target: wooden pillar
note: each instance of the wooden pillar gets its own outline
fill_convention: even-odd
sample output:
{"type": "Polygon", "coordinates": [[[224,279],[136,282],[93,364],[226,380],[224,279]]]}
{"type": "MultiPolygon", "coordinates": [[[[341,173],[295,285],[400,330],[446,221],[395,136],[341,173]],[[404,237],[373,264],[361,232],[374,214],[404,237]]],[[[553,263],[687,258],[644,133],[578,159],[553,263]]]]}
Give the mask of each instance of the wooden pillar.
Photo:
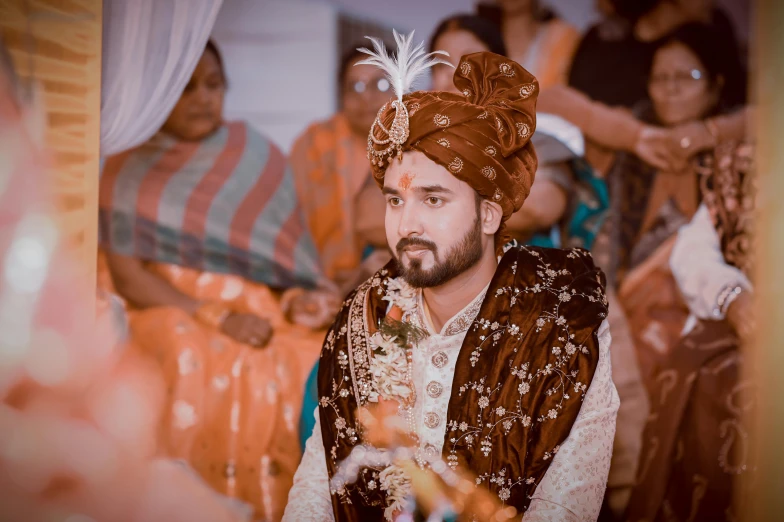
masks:
{"type": "Polygon", "coordinates": [[[47,178],[58,208],[58,220],[69,249],[78,262],[88,283],[84,289],[88,299],[93,300],[97,244],[97,209],[99,166],[102,23],[102,0],[1,0],[0,5],[0,33],[23,83],[28,82],[40,95],[46,115],[45,142],[52,156],[52,164],[47,178]]]}
{"type": "Polygon", "coordinates": [[[781,336],[784,323],[784,272],[781,267],[784,257],[784,128],[784,4],[781,0],[757,0],[754,6],[754,24],[751,31],[753,60],[752,84],[756,104],[755,125],[757,148],[757,168],[759,179],[758,270],[755,289],[758,300],[758,328],[756,345],[748,348],[749,364],[758,385],[758,400],[755,418],[751,419],[752,439],[759,467],[742,486],[745,494],[740,515],[744,522],[758,522],[784,519],[784,376],[784,343],[781,336]]]}

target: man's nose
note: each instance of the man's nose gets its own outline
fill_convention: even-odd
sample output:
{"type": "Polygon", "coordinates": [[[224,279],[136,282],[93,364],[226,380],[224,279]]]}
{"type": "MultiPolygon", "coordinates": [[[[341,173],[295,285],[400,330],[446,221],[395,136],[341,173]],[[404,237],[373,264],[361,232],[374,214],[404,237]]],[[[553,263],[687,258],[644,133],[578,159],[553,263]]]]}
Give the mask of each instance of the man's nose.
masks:
{"type": "Polygon", "coordinates": [[[402,208],[398,229],[399,234],[401,237],[422,236],[423,230],[422,222],[414,205],[408,203],[402,208]]]}

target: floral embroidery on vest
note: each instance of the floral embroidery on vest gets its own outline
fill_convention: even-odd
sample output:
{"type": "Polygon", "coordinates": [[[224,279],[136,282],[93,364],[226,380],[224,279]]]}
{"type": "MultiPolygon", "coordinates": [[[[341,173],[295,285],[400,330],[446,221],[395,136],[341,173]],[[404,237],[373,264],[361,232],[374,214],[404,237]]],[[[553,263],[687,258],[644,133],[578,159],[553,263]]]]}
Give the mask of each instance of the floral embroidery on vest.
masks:
{"type": "MultiPolygon", "coordinates": [[[[604,279],[587,252],[577,249],[569,251],[516,247],[506,253],[479,309],[468,310],[453,326],[458,329],[468,328],[457,361],[447,415],[443,457],[451,467],[465,469],[476,475],[477,486],[491,489],[502,502],[524,513],[536,486],[571,429],[598,361],[598,327],[606,316],[606,299],[603,292],[604,279]],[[500,462],[492,457],[502,444],[520,457],[513,462],[500,462]]],[[[362,428],[355,411],[373,398],[378,389],[373,382],[373,344],[367,329],[385,315],[389,302],[398,299],[416,304],[416,300],[395,277],[394,265],[390,265],[361,286],[345,303],[325,342],[319,375],[320,411],[328,471],[332,477],[338,465],[362,439],[362,428]]],[[[333,488],[333,506],[337,520],[380,520],[384,510],[398,500],[404,490],[397,488],[403,481],[392,467],[362,470],[357,483],[333,488]]]]}

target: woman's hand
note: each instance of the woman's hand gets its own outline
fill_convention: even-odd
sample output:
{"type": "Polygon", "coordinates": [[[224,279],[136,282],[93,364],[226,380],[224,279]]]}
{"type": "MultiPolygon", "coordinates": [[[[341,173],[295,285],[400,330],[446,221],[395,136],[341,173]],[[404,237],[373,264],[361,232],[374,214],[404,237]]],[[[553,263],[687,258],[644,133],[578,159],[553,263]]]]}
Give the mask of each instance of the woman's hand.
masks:
{"type": "Polygon", "coordinates": [[[656,127],[646,126],[641,130],[634,147],[633,152],[646,163],[658,169],[668,171],[672,171],[678,162],[671,145],[672,140],[670,131],[656,127]]]}
{"type": "Polygon", "coordinates": [[[241,343],[247,344],[256,348],[263,348],[268,344],[272,336],[273,332],[271,325],[267,320],[252,314],[247,314],[231,313],[226,317],[221,326],[221,330],[228,336],[241,343]]]}
{"type": "Polygon", "coordinates": [[[297,295],[292,299],[288,312],[289,319],[295,323],[313,329],[319,329],[325,327],[333,321],[340,307],[341,300],[336,293],[322,290],[315,290],[313,291],[306,291],[297,295]]]}
{"type": "Polygon", "coordinates": [[[672,156],[676,160],[675,167],[677,172],[686,168],[690,159],[697,153],[714,148],[716,145],[716,139],[711,133],[705,122],[701,121],[692,121],[677,126],[670,129],[670,141],[669,145],[672,156]]]}

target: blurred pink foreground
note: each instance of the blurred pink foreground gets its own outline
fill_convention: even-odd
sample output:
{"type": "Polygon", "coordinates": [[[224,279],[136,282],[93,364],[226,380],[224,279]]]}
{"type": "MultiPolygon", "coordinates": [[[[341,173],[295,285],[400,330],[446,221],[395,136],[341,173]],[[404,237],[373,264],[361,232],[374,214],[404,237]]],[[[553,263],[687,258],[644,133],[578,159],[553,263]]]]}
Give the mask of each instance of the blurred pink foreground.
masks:
{"type": "Polygon", "coordinates": [[[156,369],[121,347],[108,301],[99,297],[98,313],[78,297],[95,284],[84,279],[69,260],[46,192],[45,153],[36,146],[24,125],[25,110],[13,98],[9,80],[0,74],[0,395],[0,521],[126,522],[222,521],[244,520],[245,514],[206,486],[196,475],[178,463],[155,458],[156,431],[163,397],[163,383],[156,369]]]}

